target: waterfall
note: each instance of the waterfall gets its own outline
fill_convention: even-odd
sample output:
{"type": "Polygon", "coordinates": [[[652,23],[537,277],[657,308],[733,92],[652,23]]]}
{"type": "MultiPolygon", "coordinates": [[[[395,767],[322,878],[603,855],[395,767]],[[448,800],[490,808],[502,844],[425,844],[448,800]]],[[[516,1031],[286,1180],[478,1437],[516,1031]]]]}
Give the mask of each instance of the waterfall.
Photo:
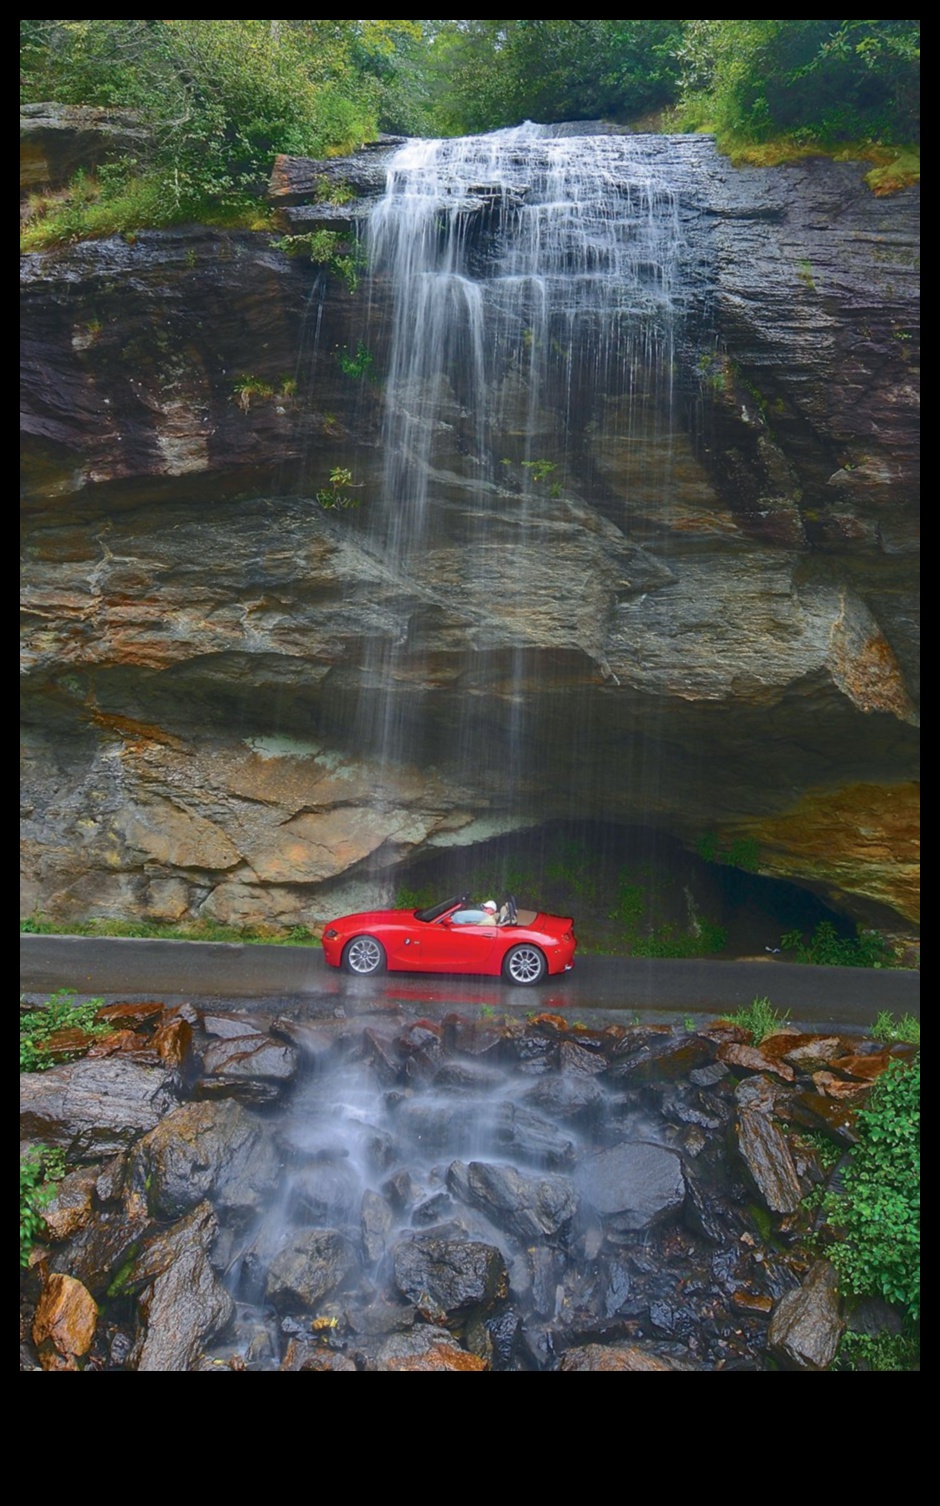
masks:
{"type": "MultiPolygon", "coordinates": [[[[655,136],[573,135],[532,123],[469,139],[409,140],[389,161],[385,193],[372,210],[367,233],[373,307],[383,298],[391,309],[383,401],[381,498],[369,513],[373,549],[381,564],[389,621],[370,637],[355,734],[385,768],[433,763],[455,774],[485,766],[505,804],[537,800],[537,733],[529,714],[532,691],[563,693],[568,679],[583,680],[585,655],[593,682],[615,684],[592,611],[543,623],[553,592],[547,561],[565,548],[574,518],[596,509],[617,544],[629,527],[635,487],[646,498],[668,493],[674,431],[676,344],[698,287],[700,267],[685,225],[680,182],[695,167],[696,147],[655,136]],[[440,633],[442,594],[450,616],[440,633]]],[[[572,767],[578,763],[578,725],[590,711],[568,706],[572,767]]]]}

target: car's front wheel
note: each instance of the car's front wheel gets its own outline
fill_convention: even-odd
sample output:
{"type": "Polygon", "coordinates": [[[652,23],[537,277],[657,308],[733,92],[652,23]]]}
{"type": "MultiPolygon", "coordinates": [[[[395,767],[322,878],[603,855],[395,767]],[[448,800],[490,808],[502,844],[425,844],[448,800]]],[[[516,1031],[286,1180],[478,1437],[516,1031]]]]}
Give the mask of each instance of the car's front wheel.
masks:
{"type": "Polygon", "coordinates": [[[509,982],[520,985],[535,985],[547,974],[547,963],[544,954],[535,946],[523,944],[512,948],[506,955],[503,964],[503,975],[509,982]]]}
{"type": "Polygon", "coordinates": [[[370,976],[384,971],[386,964],[386,954],[384,948],[374,937],[366,935],[357,937],[348,943],[343,952],[342,965],[346,972],[362,977],[370,976]]]}

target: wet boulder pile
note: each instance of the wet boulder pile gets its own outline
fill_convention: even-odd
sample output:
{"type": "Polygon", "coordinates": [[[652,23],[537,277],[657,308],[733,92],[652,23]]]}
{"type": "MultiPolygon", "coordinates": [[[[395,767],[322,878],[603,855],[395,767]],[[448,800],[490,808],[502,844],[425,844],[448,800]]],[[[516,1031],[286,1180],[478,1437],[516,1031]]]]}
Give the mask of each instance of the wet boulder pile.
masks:
{"type": "MultiPolygon", "coordinates": [[[[390,1008],[364,1017],[276,1017],[150,1002],[107,1005],[98,1014],[112,1032],[88,1042],[48,1043],[82,1054],[21,1079],[21,1146],[58,1148],[66,1166],[21,1282],[20,1369],[132,1371],[340,1370],[345,1371],[826,1370],[832,1365],[849,1311],[815,1224],[813,1199],[855,1141],[854,1116],[891,1058],[913,1048],[783,1027],[757,1046],[731,1022],[583,1026],[556,1015],[413,1018],[390,1008]]],[[[869,1309],[866,1322],[889,1326],[893,1314],[869,1309]]]]}

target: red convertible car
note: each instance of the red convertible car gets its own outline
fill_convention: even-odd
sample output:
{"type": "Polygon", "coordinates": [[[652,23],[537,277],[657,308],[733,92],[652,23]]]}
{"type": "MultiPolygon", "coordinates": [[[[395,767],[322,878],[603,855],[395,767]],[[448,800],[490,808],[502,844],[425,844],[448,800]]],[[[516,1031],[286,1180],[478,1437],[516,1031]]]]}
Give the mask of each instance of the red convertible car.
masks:
{"type": "Polygon", "coordinates": [[[497,908],[491,900],[488,909],[471,903],[467,895],[460,895],[427,909],[388,909],[353,914],[330,922],[323,932],[322,943],[327,962],[359,977],[370,977],[386,970],[397,971],[501,976],[509,983],[528,986],[571,969],[577,944],[572,919],[519,908],[511,895],[497,908]]]}

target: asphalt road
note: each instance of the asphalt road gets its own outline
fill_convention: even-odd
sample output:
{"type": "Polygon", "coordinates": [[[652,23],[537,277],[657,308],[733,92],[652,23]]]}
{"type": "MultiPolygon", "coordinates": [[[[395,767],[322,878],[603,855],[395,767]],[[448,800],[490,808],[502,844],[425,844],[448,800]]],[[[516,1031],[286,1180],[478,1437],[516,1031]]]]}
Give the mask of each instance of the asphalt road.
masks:
{"type": "Polygon", "coordinates": [[[61,989],[74,990],[77,998],[148,999],[283,1012],[298,1016],[359,1015],[392,1009],[431,1017],[454,1010],[552,1011],[592,1023],[616,1012],[653,1020],[734,1012],[762,997],[793,1022],[814,1028],[829,1025],[865,1030],[881,1010],[920,1018],[920,972],[799,965],[768,956],[766,960],[712,961],[581,956],[571,973],[533,988],[512,986],[495,979],[398,974],[358,980],[329,967],[319,948],[22,934],[20,939],[20,991],[30,1003],[61,989]]]}

